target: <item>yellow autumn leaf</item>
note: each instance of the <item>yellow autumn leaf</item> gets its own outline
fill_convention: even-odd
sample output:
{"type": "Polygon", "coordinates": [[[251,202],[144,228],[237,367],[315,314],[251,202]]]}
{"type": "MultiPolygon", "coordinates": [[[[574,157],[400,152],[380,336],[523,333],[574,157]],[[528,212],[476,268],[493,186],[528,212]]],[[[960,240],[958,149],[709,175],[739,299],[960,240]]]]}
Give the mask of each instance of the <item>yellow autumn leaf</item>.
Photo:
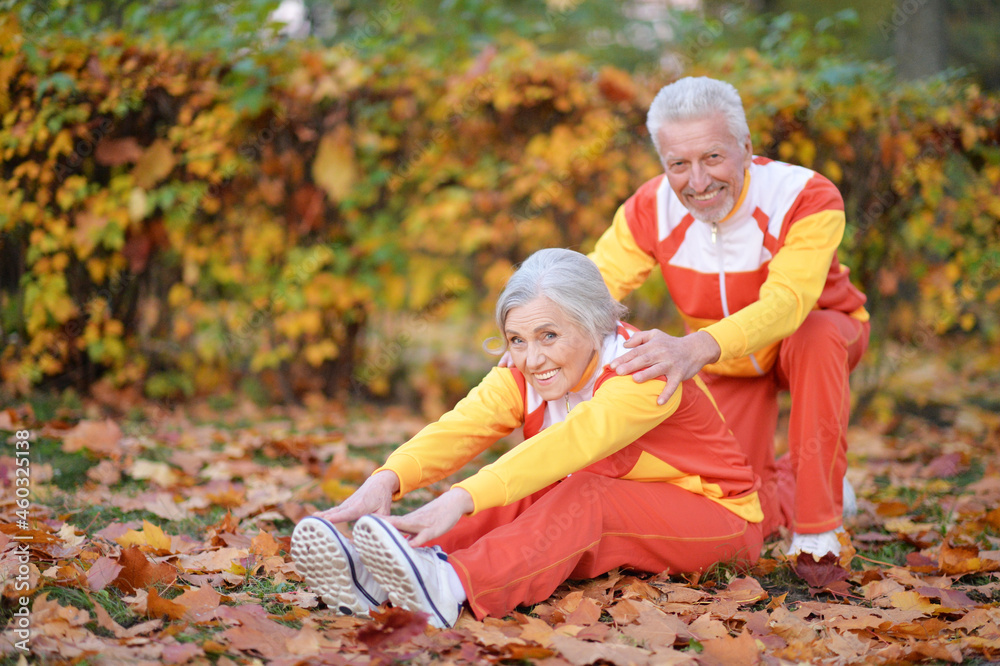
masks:
{"type": "Polygon", "coordinates": [[[930,615],[942,607],[938,604],[932,603],[929,598],[912,590],[907,590],[894,593],[888,596],[892,606],[901,610],[915,610],[930,615]]]}
{"type": "Polygon", "coordinates": [[[134,167],[132,173],[136,186],[146,189],[150,189],[164,178],[172,171],[176,161],[172,148],[167,141],[162,139],[156,141],[148,147],[134,167]]]}
{"type": "Polygon", "coordinates": [[[148,211],[148,206],[147,197],[144,189],[136,187],[131,190],[128,201],[128,209],[127,207],[128,217],[130,222],[138,222],[145,218],[148,211]]]}
{"type": "Polygon", "coordinates": [[[321,139],[311,171],[314,182],[322,188],[333,202],[343,200],[350,192],[357,178],[357,168],[350,130],[347,126],[341,125],[321,139]]]}
{"type": "Polygon", "coordinates": [[[133,479],[140,480],[150,480],[163,487],[169,487],[175,485],[178,480],[178,475],[176,471],[166,463],[147,460],[143,459],[138,459],[127,472],[133,479]]]}
{"type": "Polygon", "coordinates": [[[130,529],[122,536],[115,540],[118,543],[124,547],[137,546],[141,547],[146,546],[158,551],[170,551],[171,547],[171,539],[157,526],[144,520],[143,523],[143,529],[138,531],[130,529]]]}
{"type": "Polygon", "coordinates": [[[814,142],[809,139],[804,139],[799,145],[798,153],[801,163],[805,166],[812,167],[816,154],[816,147],[814,142]]]}
{"type": "Polygon", "coordinates": [[[338,503],[344,501],[353,494],[356,489],[354,486],[348,485],[336,479],[326,479],[321,484],[321,488],[324,493],[330,500],[338,503]]]}
{"type": "Polygon", "coordinates": [[[308,345],[304,351],[304,355],[308,363],[314,367],[319,367],[325,360],[334,359],[338,356],[339,352],[337,345],[331,339],[325,339],[320,342],[308,345]]]}
{"type": "Polygon", "coordinates": [[[963,147],[968,151],[974,147],[980,138],[980,132],[978,127],[970,122],[962,125],[961,138],[963,147]]]}
{"type": "Polygon", "coordinates": [[[843,178],[843,171],[839,164],[833,160],[827,160],[824,166],[823,172],[829,179],[835,183],[840,183],[843,178]]]}

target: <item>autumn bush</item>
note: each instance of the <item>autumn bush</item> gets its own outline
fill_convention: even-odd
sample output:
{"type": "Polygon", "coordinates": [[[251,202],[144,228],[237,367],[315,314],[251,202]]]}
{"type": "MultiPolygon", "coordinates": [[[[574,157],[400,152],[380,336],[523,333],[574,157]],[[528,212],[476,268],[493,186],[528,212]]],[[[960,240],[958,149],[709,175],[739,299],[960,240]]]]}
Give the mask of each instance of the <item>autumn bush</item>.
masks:
{"type": "MultiPolygon", "coordinates": [[[[111,33],[81,41],[59,35],[25,50],[22,29],[12,14],[0,14],[0,150],[4,151],[0,184],[0,375],[9,391],[25,393],[39,386],[88,388],[96,379],[141,387],[151,397],[187,395],[233,386],[242,376],[263,375],[277,397],[355,389],[385,394],[400,354],[362,344],[371,320],[386,313],[431,313],[486,322],[471,334],[485,337],[493,299],[514,265],[535,249],[556,245],[589,250],[625,197],[660,169],[644,130],[645,109],[666,78],[595,66],[577,53],[545,54],[524,41],[485,49],[473,60],[429,65],[400,47],[363,59],[349,49],[292,47],[260,55],[193,49],[111,33]]],[[[968,331],[994,342],[999,335],[1000,101],[957,77],[898,87],[884,67],[844,64],[804,53],[794,60],[757,50],[699,52],[690,69],[733,81],[746,99],[757,153],[804,164],[831,176],[846,196],[849,227],[842,258],[869,294],[882,331],[896,333],[968,331]]],[[[656,317],[662,288],[652,283],[633,302],[656,317]]]]}

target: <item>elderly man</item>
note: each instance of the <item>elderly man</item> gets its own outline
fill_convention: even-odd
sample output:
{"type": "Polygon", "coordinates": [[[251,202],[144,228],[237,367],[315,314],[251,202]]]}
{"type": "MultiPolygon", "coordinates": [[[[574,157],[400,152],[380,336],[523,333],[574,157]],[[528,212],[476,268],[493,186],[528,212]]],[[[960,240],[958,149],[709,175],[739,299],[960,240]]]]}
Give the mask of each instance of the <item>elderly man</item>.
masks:
{"type": "Polygon", "coordinates": [[[648,112],[647,126],[666,173],[646,182],[623,204],[592,254],[613,296],[620,299],[639,286],[657,264],[689,332],[678,339],[655,329],[634,335],[626,346],[632,349],[611,363],[613,369],[640,382],[665,375],[668,380],[658,400],[663,404],[680,383],[700,373],[761,480],[765,535],[784,525],[794,531],[789,555],[839,553],[850,401],[848,376],[868,346],[869,327],[864,295],[849,282],[848,269],[839,264],[836,253],[846,227],[843,200],[835,186],[823,176],[808,169],[754,156],[744,109],[737,90],[727,83],[703,77],[682,79],[661,89],[648,112]],[[774,435],[778,414],[777,391],[785,389],[791,393],[788,469],[780,474],[774,456],[774,435]]]}

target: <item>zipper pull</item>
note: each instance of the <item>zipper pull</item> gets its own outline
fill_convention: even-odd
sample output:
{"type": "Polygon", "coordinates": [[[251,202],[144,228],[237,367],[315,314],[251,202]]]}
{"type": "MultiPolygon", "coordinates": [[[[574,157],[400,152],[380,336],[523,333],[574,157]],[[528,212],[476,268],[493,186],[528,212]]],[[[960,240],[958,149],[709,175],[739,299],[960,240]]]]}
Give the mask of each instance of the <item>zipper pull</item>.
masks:
{"type": "Polygon", "coordinates": [[[717,233],[717,223],[713,222],[712,223],[712,228],[711,235],[712,243],[716,245],[717,233]]]}

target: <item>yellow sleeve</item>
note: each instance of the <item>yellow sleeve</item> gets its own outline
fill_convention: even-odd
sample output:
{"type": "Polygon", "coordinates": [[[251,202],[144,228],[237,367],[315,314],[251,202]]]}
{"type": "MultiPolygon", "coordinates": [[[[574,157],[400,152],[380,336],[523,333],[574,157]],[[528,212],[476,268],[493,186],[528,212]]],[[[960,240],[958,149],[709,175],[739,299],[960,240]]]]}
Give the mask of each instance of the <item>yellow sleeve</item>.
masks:
{"type": "Polygon", "coordinates": [[[599,239],[594,250],[588,256],[598,267],[613,298],[619,301],[643,284],[650,272],[656,265],[656,259],[642,250],[638,245],[628,225],[623,205],[617,210],[612,224],[599,239]]]}
{"type": "Polygon", "coordinates": [[[815,305],[824,288],[833,257],[842,239],[845,227],[845,214],[838,210],[826,210],[800,219],[789,229],[785,242],[770,262],[767,279],[761,287],[759,300],[724,319],[703,329],[717,341],[721,350],[720,362],[738,358],[757,351],[792,334],[802,323],[815,305]]]}
{"type": "Polygon", "coordinates": [[[418,434],[395,450],[377,471],[394,470],[400,481],[400,489],[393,499],[398,499],[411,490],[431,484],[455,472],[495,442],[523,424],[524,416],[523,399],[510,370],[506,368],[494,368],[463,400],[436,422],[425,427],[418,434]]]}
{"type": "Polygon", "coordinates": [[[678,388],[664,406],[656,405],[656,399],[663,387],[663,381],[635,382],[630,375],[609,378],[591,399],[575,407],[563,422],[552,425],[526,440],[492,464],[484,467],[475,475],[455,485],[468,491],[474,500],[475,513],[487,508],[509,504],[529,495],[627,446],[675,412],[680,402],[682,388],[678,388]]]}

